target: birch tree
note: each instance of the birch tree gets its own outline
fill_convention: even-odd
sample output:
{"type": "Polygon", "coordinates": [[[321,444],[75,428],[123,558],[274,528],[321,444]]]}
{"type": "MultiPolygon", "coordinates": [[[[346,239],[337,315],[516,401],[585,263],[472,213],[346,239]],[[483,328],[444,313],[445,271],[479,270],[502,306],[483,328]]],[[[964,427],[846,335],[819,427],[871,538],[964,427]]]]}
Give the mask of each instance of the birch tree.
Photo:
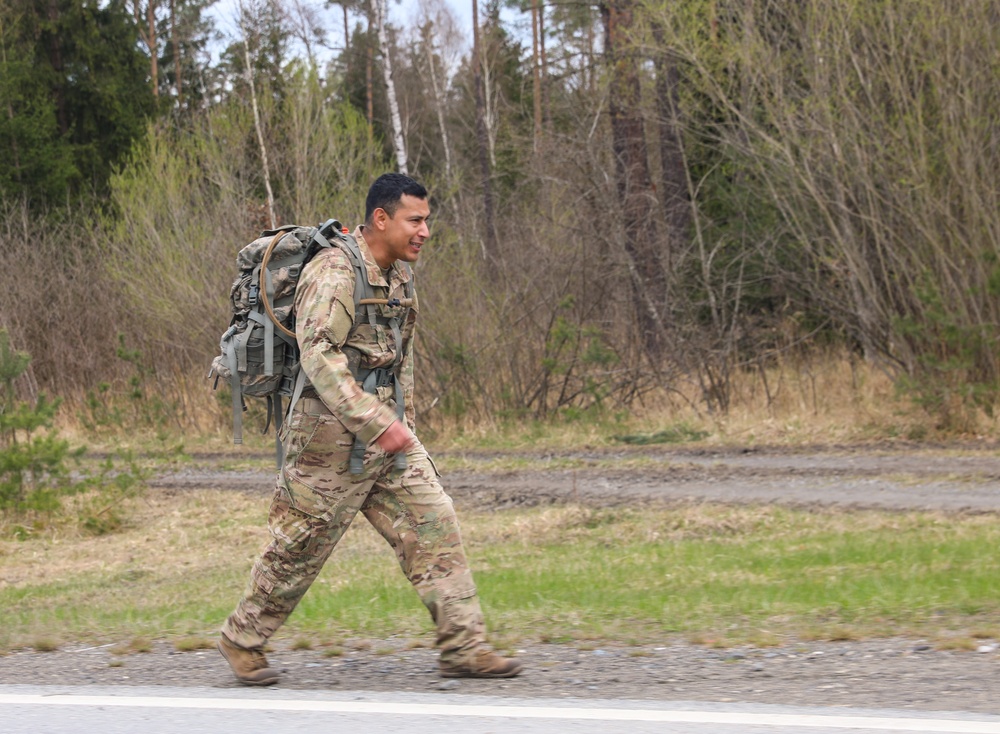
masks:
{"type": "Polygon", "coordinates": [[[289,6],[284,9],[288,24],[294,34],[303,44],[310,67],[317,68],[317,56],[313,46],[318,45],[322,47],[326,45],[326,31],[316,7],[307,3],[303,0],[290,0],[289,6]]]}
{"type": "Polygon", "coordinates": [[[382,66],[390,114],[390,119],[392,131],[393,146],[397,162],[397,168],[400,173],[407,174],[407,154],[402,129],[402,124],[392,71],[390,47],[386,30],[386,11],[385,0],[372,0],[372,9],[374,13],[382,62],[382,66]]]}
{"type": "Polygon", "coordinates": [[[483,197],[485,234],[483,244],[483,254],[488,272],[492,278],[496,275],[498,257],[490,155],[491,147],[488,141],[487,110],[484,98],[484,64],[478,4],[477,0],[472,0],[473,26],[473,51],[474,89],[476,109],[476,133],[483,197]]]}
{"type": "MultiPolygon", "coordinates": [[[[449,122],[452,111],[449,105],[448,95],[453,73],[459,64],[459,58],[464,52],[464,41],[453,11],[443,0],[421,0],[420,6],[418,34],[408,43],[417,50],[413,53],[413,64],[423,84],[420,93],[430,101],[439,136],[446,180],[450,190],[456,190],[455,144],[449,122]]],[[[413,136],[409,138],[411,155],[413,150],[413,136]]]]}
{"type": "Polygon", "coordinates": [[[248,20],[248,11],[245,5],[241,2],[239,8],[239,21],[243,39],[246,79],[250,92],[254,123],[261,157],[264,184],[266,191],[269,222],[272,229],[276,226],[277,222],[275,213],[274,196],[271,183],[268,155],[254,82],[253,65],[250,53],[250,34],[248,20]]]}

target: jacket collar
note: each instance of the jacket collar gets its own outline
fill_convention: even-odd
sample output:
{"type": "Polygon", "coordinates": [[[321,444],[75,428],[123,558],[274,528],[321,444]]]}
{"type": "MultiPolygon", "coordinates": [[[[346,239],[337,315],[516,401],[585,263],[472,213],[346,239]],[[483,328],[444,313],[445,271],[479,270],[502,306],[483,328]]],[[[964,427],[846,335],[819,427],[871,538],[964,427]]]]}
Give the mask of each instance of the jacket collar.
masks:
{"type": "Polygon", "coordinates": [[[388,270],[385,278],[383,278],[382,271],[375,260],[363,235],[363,227],[358,224],[353,235],[357,242],[366,266],[368,282],[372,285],[392,288],[395,283],[403,284],[409,281],[412,276],[410,266],[395,260],[388,270]]]}

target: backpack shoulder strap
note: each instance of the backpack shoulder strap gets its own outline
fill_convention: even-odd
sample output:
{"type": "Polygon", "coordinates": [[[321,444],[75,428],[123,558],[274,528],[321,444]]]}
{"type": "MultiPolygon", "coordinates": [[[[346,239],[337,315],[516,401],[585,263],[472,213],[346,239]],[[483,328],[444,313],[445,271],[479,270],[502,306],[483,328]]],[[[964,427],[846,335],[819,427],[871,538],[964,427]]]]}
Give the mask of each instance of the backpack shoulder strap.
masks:
{"type": "MultiPolygon", "coordinates": [[[[365,298],[374,298],[374,291],[368,281],[363,257],[357,242],[337,220],[330,219],[312,232],[310,245],[303,266],[320,250],[335,247],[346,253],[355,271],[355,285],[353,295],[355,310],[355,326],[359,323],[362,312],[367,312],[373,324],[376,312],[373,306],[359,303],[365,298]]],[[[287,419],[291,417],[294,408],[308,382],[304,371],[299,366],[289,404],[285,412],[287,419]]],[[[279,455],[279,465],[283,463],[283,455],[279,455]]]]}
{"type": "Polygon", "coordinates": [[[403,346],[401,334],[401,329],[406,322],[412,307],[413,295],[414,288],[413,281],[413,274],[411,266],[407,263],[400,262],[399,264],[409,276],[408,280],[404,283],[404,294],[407,304],[399,313],[390,320],[390,326],[394,335],[395,343],[397,346],[395,359],[393,365],[395,367],[401,363],[403,355],[403,346]]]}
{"type": "Polygon", "coordinates": [[[374,290],[368,281],[366,265],[358,244],[354,237],[336,220],[329,220],[319,228],[313,238],[319,248],[337,247],[347,255],[355,271],[355,286],[353,296],[355,311],[355,325],[360,322],[362,312],[368,312],[369,320],[373,319],[375,314],[374,310],[369,308],[362,308],[361,300],[375,297],[374,290]]]}

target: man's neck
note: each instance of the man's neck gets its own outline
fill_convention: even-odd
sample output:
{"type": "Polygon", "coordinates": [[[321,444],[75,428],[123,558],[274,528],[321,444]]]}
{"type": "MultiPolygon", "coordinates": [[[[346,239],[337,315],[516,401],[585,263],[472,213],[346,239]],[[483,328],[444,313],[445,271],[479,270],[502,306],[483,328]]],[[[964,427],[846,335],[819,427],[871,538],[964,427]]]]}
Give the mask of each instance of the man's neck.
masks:
{"type": "Polygon", "coordinates": [[[394,260],[387,258],[382,241],[379,237],[378,232],[362,224],[360,228],[368,248],[380,269],[386,271],[393,266],[394,260]],[[383,261],[388,259],[388,263],[383,261]]]}

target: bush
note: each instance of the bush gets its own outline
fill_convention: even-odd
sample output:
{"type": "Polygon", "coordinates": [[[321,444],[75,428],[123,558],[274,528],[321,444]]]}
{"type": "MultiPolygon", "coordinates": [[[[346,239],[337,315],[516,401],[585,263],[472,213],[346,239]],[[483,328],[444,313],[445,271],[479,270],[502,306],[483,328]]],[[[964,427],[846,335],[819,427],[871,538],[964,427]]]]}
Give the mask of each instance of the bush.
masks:
{"type": "Polygon", "coordinates": [[[9,522],[12,534],[23,538],[64,512],[64,497],[75,495],[81,496],[72,506],[76,521],[87,531],[100,534],[116,529],[123,523],[123,501],[136,493],[141,485],[141,475],[129,457],[127,471],[118,468],[113,457],[106,458],[95,475],[89,476],[72,472],[69,464],[71,460],[80,461],[84,448],[71,448],[68,442],[58,437],[53,424],[60,402],[41,393],[33,403],[17,399],[15,383],[28,367],[30,355],[12,348],[8,332],[0,328],[0,515],[9,522]]]}

